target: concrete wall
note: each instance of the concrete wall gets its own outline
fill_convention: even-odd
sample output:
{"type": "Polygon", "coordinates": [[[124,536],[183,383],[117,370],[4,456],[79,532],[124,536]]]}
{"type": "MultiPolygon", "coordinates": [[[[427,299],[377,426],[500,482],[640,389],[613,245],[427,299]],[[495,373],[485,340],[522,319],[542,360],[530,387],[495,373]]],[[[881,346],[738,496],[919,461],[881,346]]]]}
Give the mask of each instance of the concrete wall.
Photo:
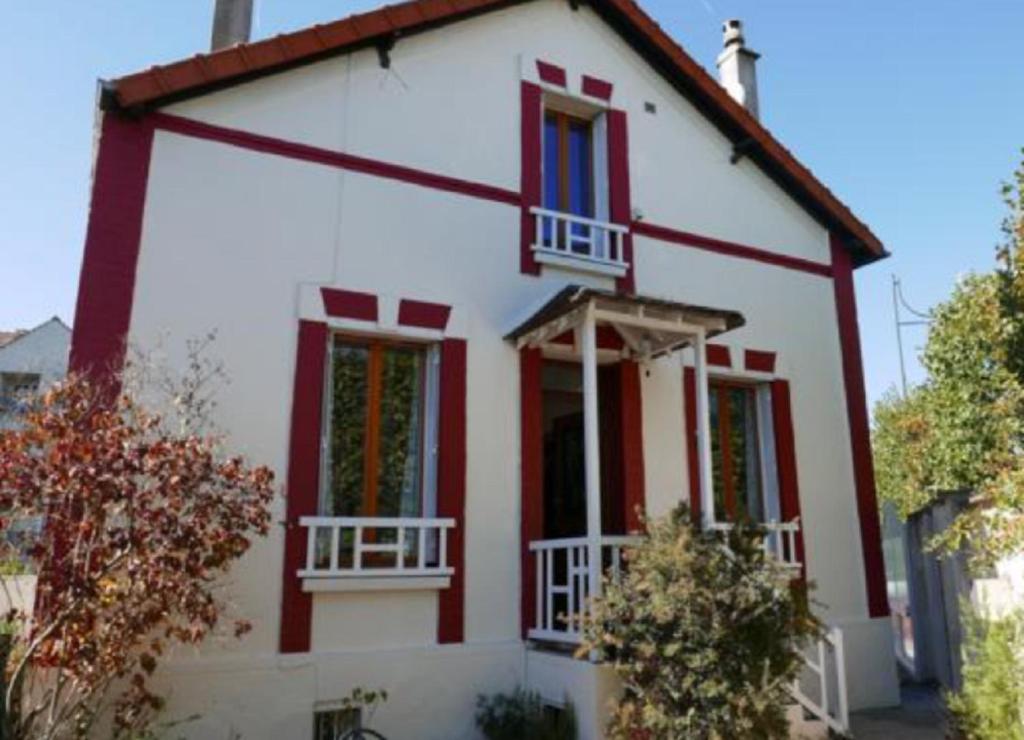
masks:
{"type": "MultiPolygon", "coordinates": [[[[314,597],[314,653],[298,659],[277,656],[283,536],[277,527],[232,574],[227,595],[256,628],[243,642],[212,645],[199,660],[183,659],[171,673],[174,712],[204,714],[194,737],[218,737],[236,727],[247,737],[308,737],[314,701],[337,701],[356,685],[388,688],[393,698],[378,715],[380,728],[393,738],[469,737],[474,695],[526,680],[520,631],[518,358],[504,334],[558,288],[573,281],[610,286],[608,280],[548,269],[538,278],[519,274],[519,212],[516,207],[158,131],[153,148],[129,341],[144,349],[160,346],[169,364],[183,362],[185,339],[218,330],[215,351],[233,381],[221,391],[217,412],[234,448],[285,476],[297,326],[304,295],[322,285],[450,304],[468,346],[465,646],[431,646],[434,593],[314,597]],[[423,730],[425,716],[445,727],[423,730]]],[[[633,203],[650,223],[743,243],[821,264],[830,262],[826,231],[748,161],[729,164],[730,144],[587,8],[572,13],[566,2],[547,0],[492,14],[397,42],[390,71],[382,70],[372,49],[322,62],[171,106],[177,115],[517,190],[519,179],[519,84],[539,58],[563,65],[576,88],[583,72],[614,82],[614,105],[629,114],[633,203]],[[657,115],[645,113],[644,102],[656,103],[657,115]]],[[[779,353],[779,375],[792,381],[799,477],[809,569],[828,621],[869,626],[856,507],[832,282],[821,276],[636,238],[637,292],[744,312],[749,324],[725,342],[779,353]]],[[[681,368],[678,359],[654,363],[642,379],[647,492],[650,510],[663,513],[686,495],[681,368]]],[[[854,680],[888,686],[891,646],[866,627],[848,651],[868,655],[854,680]]]]}

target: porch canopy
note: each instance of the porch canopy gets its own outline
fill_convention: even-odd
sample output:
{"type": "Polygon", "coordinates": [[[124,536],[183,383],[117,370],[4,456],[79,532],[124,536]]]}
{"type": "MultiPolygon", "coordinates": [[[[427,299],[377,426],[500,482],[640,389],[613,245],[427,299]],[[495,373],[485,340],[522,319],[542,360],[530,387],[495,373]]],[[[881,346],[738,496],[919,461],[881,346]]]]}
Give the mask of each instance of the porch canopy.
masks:
{"type": "Polygon", "coordinates": [[[564,343],[554,341],[571,332],[573,353],[581,358],[583,382],[584,451],[587,526],[585,596],[600,595],[601,586],[602,540],[597,368],[598,360],[598,327],[609,326],[622,338],[620,357],[646,362],[690,346],[694,347],[697,393],[696,405],[699,477],[703,519],[707,527],[714,522],[709,394],[706,349],[707,339],[744,325],[746,319],[738,312],[634,295],[626,295],[589,287],[571,285],[562,289],[530,317],[505,337],[519,348],[544,349],[565,348],[564,343]]]}

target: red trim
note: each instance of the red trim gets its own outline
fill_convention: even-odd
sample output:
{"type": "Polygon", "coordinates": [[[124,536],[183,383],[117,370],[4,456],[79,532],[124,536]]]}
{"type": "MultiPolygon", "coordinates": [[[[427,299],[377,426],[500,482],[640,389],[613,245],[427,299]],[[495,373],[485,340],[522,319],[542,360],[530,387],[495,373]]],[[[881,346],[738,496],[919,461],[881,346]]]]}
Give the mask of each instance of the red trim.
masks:
{"type": "Polygon", "coordinates": [[[746,370],[754,372],[770,373],[774,373],[776,364],[776,353],[772,352],[752,350],[746,350],[744,357],[744,365],[746,370]]]}
{"type": "Polygon", "coordinates": [[[543,476],[542,355],[540,349],[520,349],[520,416],[521,448],[520,452],[521,476],[521,622],[522,638],[526,638],[535,613],[536,584],[535,569],[531,561],[529,543],[543,538],[543,476]]]}
{"type": "Polygon", "coordinates": [[[825,277],[832,277],[833,271],[831,266],[799,258],[778,254],[758,248],[715,239],[644,222],[634,222],[631,229],[635,234],[658,240],[704,250],[718,254],[755,261],[780,267],[825,277]]]}
{"type": "Polygon", "coordinates": [[[604,80],[587,75],[583,75],[582,80],[582,90],[583,94],[591,97],[602,99],[607,101],[611,99],[613,91],[613,84],[604,80]]]}
{"type": "Polygon", "coordinates": [[[542,92],[540,87],[532,83],[521,82],[521,196],[518,201],[521,206],[520,231],[520,271],[525,274],[539,275],[541,270],[532,250],[536,227],[535,218],[530,212],[530,207],[541,205],[542,189],[542,127],[543,111],[542,92]]]}
{"type": "Polygon", "coordinates": [[[872,618],[889,616],[889,612],[879,518],[864,379],[851,254],[834,235],[830,240],[833,265],[835,273],[834,287],[851,444],[867,591],[869,613],[872,618]]]}
{"type": "Polygon", "coordinates": [[[455,518],[456,526],[449,532],[447,562],[454,570],[449,588],[442,590],[439,595],[438,642],[442,644],[464,642],[465,584],[465,555],[466,527],[465,510],[466,488],[466,429],[467,345],[464,339],[445,339],[441,346],[440,409],[439,431],[438,516],[455,518]]]}
{"type": "Polygon", "coordinates": [[[446,329],[450,317],[451,307],[447,305],[418,301],[407,299],[402,299],[399,304],[398,321],[400,325],[440,330],[446,329]]]}
{"type": "Polygon", "coordinates": [[[713,344],[708,344],[706,354],[707,361],[709,365],[728,368],[732,368],[731,352],[729,347],[725,345],[713,344]]]}
{"type": "MultiPolygon", "coordinates": [[[[801,516],[798,479],[798,472],[791,404],[790,386],[788,381],[776,380],[771,383],[771,393],[780,503],[781,520],[788,522],[801,516]]],[[[806,578],[806,564],[803,531],[805,525],[801,522],[801,529],[796,538],[797,558],[802,564],[804,578],[806,578]]]]}
{"type": "MultiPolygon", "coordinates": [[[[629,226],[632,219],[630,184],[627,117],[625,112],[620,110],[610,110],[607,115],[608,129],[610,217],[613,223],[629,226]]],[[[627,274],[616,281],[617,289],[624,293],[635,293],[635,263],[632,236],[632,231],[622,236],[623,258],[629,266],[627,274]]]]}
{"type": "Polygon", "coordinates": [[[311,647],[312,601],[311,595],[302,591],[302,583],[297,574],[306,561],[307,533],[299,524],[300,517],[317,514],[318,502],[324,378],[328,332],[325,323],[302,320],[299,324],[293,394],[286,501],[286,520],[279,647],[281,653],[308,653],[311,647]]]}
{"type": "Polygon", "coordinates": [[[700,471],[698,456],[697,427],[697,415],[696,370],[691,367],[685,367],[683,380],[684,390],[685,453],[687,461],[690,505],[692,518],[695,522],[699,522],[701,514],[700,471]]]}
{"type": "Polygon", "coordinates": [[[352,291],[327,288],[320,288],[325,311],[328,316],[373,322],[378,322],[378,300],[376,295],[352,291]]]}
{"type": "Polygon", "coordinates": [[[71,371],[90,375],[95,380],[113,380],[123,366],[132,309],[153,138],[153,126],[149,120],[136,121],[109,113],[103,117],[79,286],[69,363],[71,371]]]}
{"type": "Polygon", "coordinates": [[[643,514],[645,507],[645,482],[643,440],[642,394],[641,390],[640,369],[636,362],[624,360],[620,362],[620,376],[621,412],[620,416],[622,448],[621,452],[622,480],[625,510],[626,533],[643,531],[643,514]]]}
{"type": "Polygon", "coordinates": [[[539,60],[536,63],[539,77],[543,82],[561,87],[567,87],[567,75],[565,69],[559,66],[539,60]]]}
{"type": "Polygon", "coordinates": [[[502,188],[429,172],[413,168],[253,133],[196,121],[165,113],[153,113],[149,116],[157,128],[190,137],[214,141],[241,148],[332,167],[482,199],[513,205],[520,205],[520,194],[502,188]]]}
{"type": "MultiPolygon", "coordinates": [[[[612,326],[604,325],[600,325],[596,327],[596,341],[598,349],[618,351],[623,349],[625,345],[621,336],[612,326]]],[[[574,343],[574,336],[571,330],[552,338],[549,343],[554,344],[572,346],[574,343]]]]}

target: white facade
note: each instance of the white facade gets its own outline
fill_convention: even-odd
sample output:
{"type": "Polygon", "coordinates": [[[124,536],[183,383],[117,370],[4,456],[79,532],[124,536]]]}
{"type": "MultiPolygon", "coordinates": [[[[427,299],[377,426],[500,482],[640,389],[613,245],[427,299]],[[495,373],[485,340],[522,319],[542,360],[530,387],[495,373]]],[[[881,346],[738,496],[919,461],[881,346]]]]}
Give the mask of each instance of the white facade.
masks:
{"type": "MultiPolygon", "coordinates": [[[[393,740],[474,737],[474,697],[529,683],[559,702],[566,691],[576,695],[585,737],[598,737],[608,678],[600,668],[531,650],[521,635],[520,369],[518,351],[504,336],[561,287],[574,282],[613,289],[612,279],[547,267],[539,277],[520,273],[520,211],[513,205],[172,132],[157,126],[152,149],[128,340],[141,348],[162,346],[171,364],[184,361],[184,340],[218,330],[215,352],[231,379],[218,400],[219,425],[230,431],[232,447],[287,479],[298,321],[321,321],[336,329],[420,340],[441,335],[401,327],[395,320],[401,298],[452,306],[446,334],[467,340],[464,642],[438,646],[438,589],[314,593],[310,652],[286,655],[279,652],[284,532],[276,527],[231,574],[230,600],[256,627],[243,641],[205,646],[199,655],[179,653],[164,672],[172,717],[201,716],[179,730],[195,738],[311,738],[314,709],[336,703],[355,687],[386,688],[392,697],[374,717],[374,727],[393,740]],[[380,300],[378,321],[355,323],[326,316],[320,297],[321,286],[374,294],[380,300]]],[[[537,81],[536,60],[549,60],[568,70],[569,94],[577,96],[582,73],[614,82],[613,106],[628,113],[632,204],[647,222],[830,267],[829,232],[748,159],[731,165],[732,144],[591,10],[545,0],[491,13],[397,41],[386,71],[372,47],[169,105],[165,114],[517,191],[520,178],[520,83],[537,81]]],[[[888,619],[869,617],[835,294],[828,276],[634,235],[637,294],[742,312],[747,325],[716,340],[730,347],[739,373],[746,348],[777,353],[775,376],[790,381],[806,565],[826,622],[844,629],[851,707],[893,704],[897,694],[888,619]]],[[[678,355],[649,363],[641,373],[643,453],[647,511],[654,516],[668,511],[688,496],[683,370],[678,355]]],[[[282,499],[274,521],[285,519],[282,499]]]]}

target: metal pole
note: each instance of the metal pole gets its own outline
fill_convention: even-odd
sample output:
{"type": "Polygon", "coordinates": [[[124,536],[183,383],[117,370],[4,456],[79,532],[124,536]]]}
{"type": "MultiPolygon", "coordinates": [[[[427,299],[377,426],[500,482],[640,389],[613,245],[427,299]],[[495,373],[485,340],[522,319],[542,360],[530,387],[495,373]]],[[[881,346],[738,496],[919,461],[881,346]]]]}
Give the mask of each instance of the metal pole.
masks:
{"type": "Polygon", "coordinates": [[[713,485],[712,477],[713,471],[711,440],[709,378],[706,355],[707,349],[706,335],[703,329],[697,333],[694,344],[695,358],[696,404],[698,446],[698,465],[702,514],[701,518],[705,528],[709,528],[715,521],[713,485]]]}
{"type": "Polygon", "coordinates": [[[899,297],[900,291],[900,282],[897,276],[892,274],[893,300],[896,333],[900,365],[902,392],[904,399],[907,395],[907,381],[902,334],[902,326],[899,297]]]}
{"type": "Polygon", "coordinates": [[[600,596],[602,571],[601,548],[602,525],[601,517],[600,462],[596,328],[595,308],[592,301],[587,310],[581,329],[584,417],[584,451],[587,527],[589,596],[593,598],[600,596]]]}

